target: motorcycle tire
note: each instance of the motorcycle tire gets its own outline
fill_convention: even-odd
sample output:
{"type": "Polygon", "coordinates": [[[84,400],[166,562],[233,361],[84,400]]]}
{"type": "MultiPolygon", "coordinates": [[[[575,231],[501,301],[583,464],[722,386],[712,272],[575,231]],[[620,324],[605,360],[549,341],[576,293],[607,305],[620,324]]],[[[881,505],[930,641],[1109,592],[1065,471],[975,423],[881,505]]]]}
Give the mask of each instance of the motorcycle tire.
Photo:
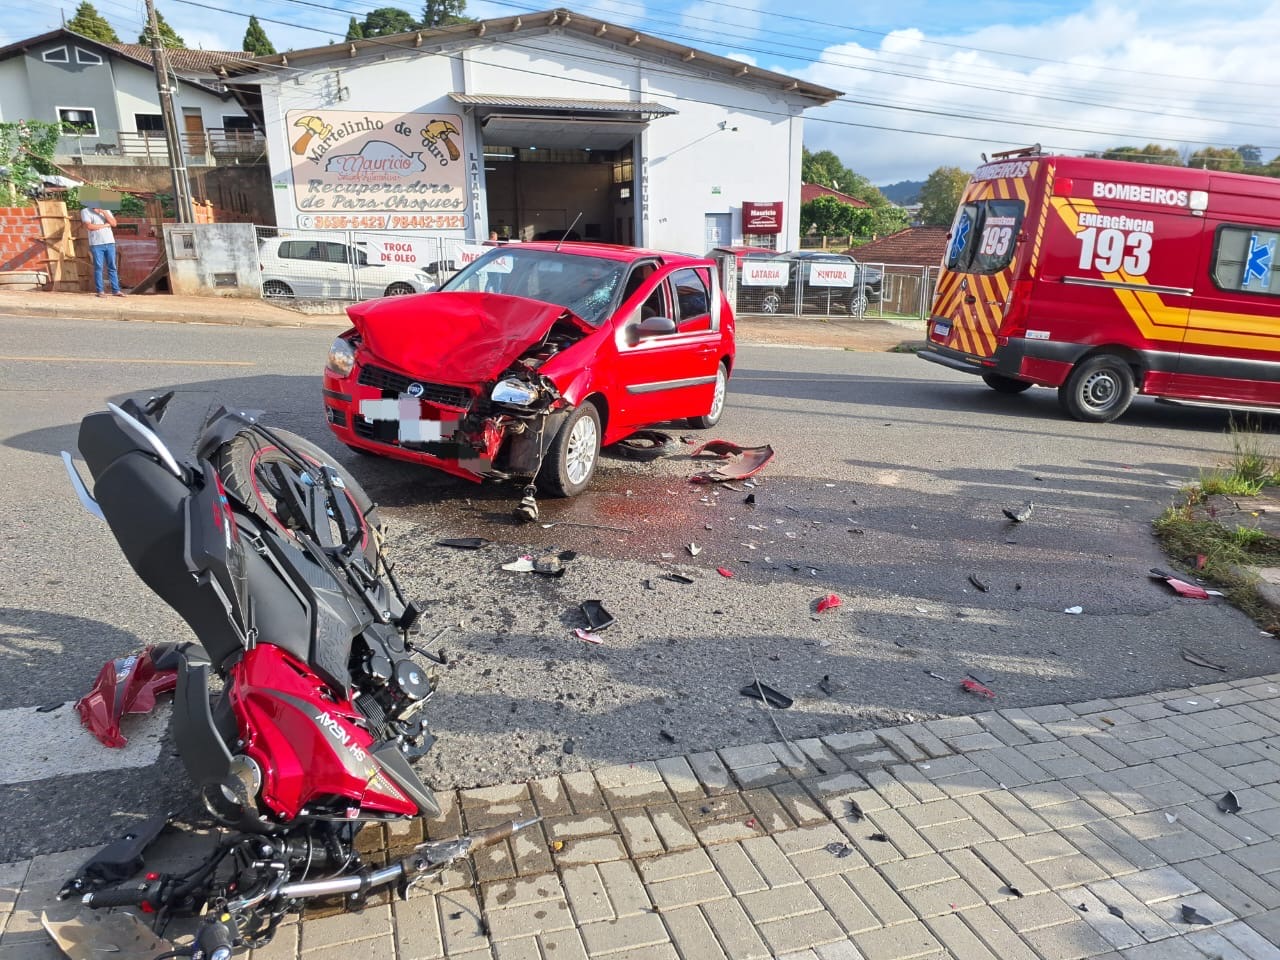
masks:
{"type": "MultiPolygon", "coordinates": [[[[272,463],[293,464],[292,458],[269,440],[253,431],[238,434],[215,452],[212,461],[228,493],[247,507],[255,516],[291,536],[295,525],[290,517],[277,510],[277,500],[273,492],[276,482],[266,468],[272,463]]],[[[337,473],[354,508],[361,518],[362,534],[359,548],[370,564],[376,564],[381,523],[379,512],[369,496],[355,478],[329,454],[311,442],[288,431],[272,428],[273,433],[305,459],[317,466],[328,466],[337,473]]]]}

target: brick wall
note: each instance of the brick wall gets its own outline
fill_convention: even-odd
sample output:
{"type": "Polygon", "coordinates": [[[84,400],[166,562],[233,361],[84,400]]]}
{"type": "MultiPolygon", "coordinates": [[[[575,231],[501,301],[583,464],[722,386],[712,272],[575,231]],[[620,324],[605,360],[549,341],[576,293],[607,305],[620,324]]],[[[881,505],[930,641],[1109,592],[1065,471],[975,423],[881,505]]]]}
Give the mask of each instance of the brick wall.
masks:
{"type": "Polygon", "coordinates": [[[41,239],[41,222],[36,207],[0,207],[0,272],[27,269],[41,269],[47,266],[44,244],[41,239]]]}

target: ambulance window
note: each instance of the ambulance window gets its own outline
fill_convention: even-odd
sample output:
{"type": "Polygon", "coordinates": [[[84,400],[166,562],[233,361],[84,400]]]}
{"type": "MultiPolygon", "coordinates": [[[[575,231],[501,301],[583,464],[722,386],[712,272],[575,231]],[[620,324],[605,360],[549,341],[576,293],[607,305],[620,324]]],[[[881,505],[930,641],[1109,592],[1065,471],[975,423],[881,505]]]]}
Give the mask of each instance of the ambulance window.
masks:
{"type": "Polygon", "coordinates": [[[1007,268],[1015,253],[1025,207],[1021,200],[992,199],[965,204],[958,213],[945,260],[946,267],[961,272],[980,274],[992,274],[1007,268]]]}
{"type": "Polygon", "coordinates": [[[944,264],[949,269],[965,269],[971,259],[971,251],[977,232],[976,226],[979,214],[978,204],[970,203],[960,206],[951,233],[944,264]]]}
{"type": "Polygon", "coordinates": [[[1213,278],[1216,285],[1220,289],[1280,296],[1280,266],[1276,256],[1280,243],[1280,233],[1247,227],[1220,227],[1218,235],[1214,261],[1213,278]]]}

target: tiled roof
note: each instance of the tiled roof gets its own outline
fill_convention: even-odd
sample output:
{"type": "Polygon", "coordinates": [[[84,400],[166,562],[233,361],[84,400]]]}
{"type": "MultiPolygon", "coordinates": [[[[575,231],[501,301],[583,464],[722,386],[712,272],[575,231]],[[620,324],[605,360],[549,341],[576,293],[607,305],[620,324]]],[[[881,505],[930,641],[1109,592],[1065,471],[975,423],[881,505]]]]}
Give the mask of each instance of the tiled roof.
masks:
{"type": "Polygon", "coordinates": [[[854,255],[860,260],[866,262],[926,266],[940,265],[947,246],[948,228],[928,226],[908,228],[858,247],[854,255]]]}
{"type": "MultiPolygon", "coordinates": [[[[232,60],[247,60],[252,58],[253,54],[242,51],[218,51],[178,48],[166,49],[166,56],[171,66],[176,72],[211,77],[215,75],[217,66],[232,60]]],[[[126,56],[150,64],[152,57],[151,46],[140,44],[112,43],[106,45],[126,56]]]]}
{"type": "Polygon", "coordinates": [[[801,189],[801,204],[822,196],[829,196],[853,207],[866,207],[870,205],[862,200],[834,189],[816,184],[804,183],[801,189]]]}

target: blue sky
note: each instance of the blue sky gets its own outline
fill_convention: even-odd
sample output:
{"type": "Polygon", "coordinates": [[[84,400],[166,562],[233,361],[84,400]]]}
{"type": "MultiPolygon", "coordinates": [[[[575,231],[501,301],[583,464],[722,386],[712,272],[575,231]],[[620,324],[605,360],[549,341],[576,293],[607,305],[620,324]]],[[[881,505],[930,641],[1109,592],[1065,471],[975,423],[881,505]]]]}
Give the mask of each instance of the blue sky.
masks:
{"type": "MultiPolygon", "coordinates": [[[[878,183],[922,178],[939,165],[974,167],[979,153],[1035,142],[1070,152],[1155,141],[1188,152],[1204,145],[1259,144],[1268,160],[1280,153],[1280,124],[1273,119],[1280,94],[1280,59],[1273,51],[1280,28],[1280,2],[1160,0],[994,0],[967,4],[944,0],[901,0],[882,4],[765,0],[605,0],[560,5],[842,90],[843,101],[810,113],[804,140],[811,149],[832,149],[852,168],[878,183]]],[[[249,11],[258,14],[277,49],[308,47],[343,37],[349,16],[359,16],[388,0],[203,0],[160,0],[160,9],[190,45],[213,49],[238,49],[249,11]]],[[[79,0],[66,0],[63,8],[35,0],[9,0],[0,11],[0,40],[6,43],[56,26],[79,0]]],[[[94,0],[124,40],[135,40],[144,18],[142,0],[94,0]]],[[[520,0],[470,0],[467,12],[476,17],[504,16],[558,5],[520,0]]],[[[399,4],[416,14],[422,0],[399,4]]]]}

